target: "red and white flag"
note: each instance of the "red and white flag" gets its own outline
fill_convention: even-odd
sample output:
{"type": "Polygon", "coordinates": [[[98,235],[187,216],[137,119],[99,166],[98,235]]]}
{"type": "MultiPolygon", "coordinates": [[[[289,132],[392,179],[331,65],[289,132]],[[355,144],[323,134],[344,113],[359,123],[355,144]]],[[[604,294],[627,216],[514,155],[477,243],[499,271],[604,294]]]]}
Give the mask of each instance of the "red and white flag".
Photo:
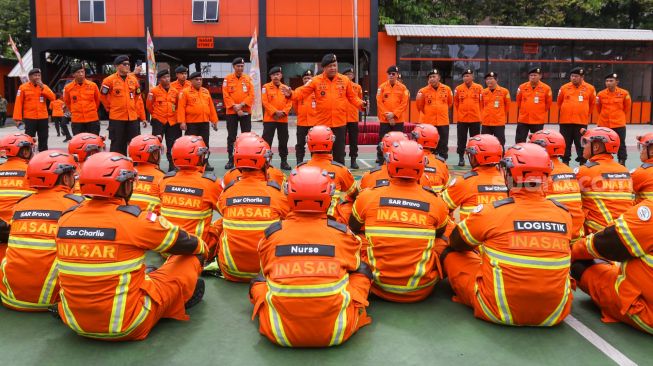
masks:
{"type": "Polygon", "coordinates": [[[11,47],[13,51],[17,58],[21,70],[20,74],[20,78],[23,83],[28,81],[27,71],[25,69],[23,63],[22,58],[18,49],[10,34],[8,43],[11,47]]]}

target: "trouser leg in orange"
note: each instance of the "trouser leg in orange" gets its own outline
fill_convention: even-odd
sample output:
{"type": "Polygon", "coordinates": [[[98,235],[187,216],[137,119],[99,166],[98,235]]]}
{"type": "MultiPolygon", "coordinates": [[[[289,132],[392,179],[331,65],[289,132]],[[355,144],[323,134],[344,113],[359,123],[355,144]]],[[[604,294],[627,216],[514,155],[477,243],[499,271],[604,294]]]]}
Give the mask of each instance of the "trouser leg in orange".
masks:
{"type": "Polygon", "coordinates": [[[367,315],[366,308],[369,304],[368,299],[367,301],[371,285],[371,280],[364,275],[356,273],[354,274],[350,274],[349,283],[347,290],[351,295],[352,301],[347,312],[347,318],[348,322],[343,339],[343,342],[350,338],[357,330],[371,323],[372,319],[367,315]]]}
{"type": "Polygon", "coordinates": [[[151,297],[152,301],[150,313],[145,321],[129,335],[117,340],[141,340],[146,338],[149,333],[160,319],[165,318],[170,318],[178,320],[188,320],[189,318],[185,310],[185,304],[192,296],[196,286],[197,280],[202,269],[199,261],[195,256],[181,255],[172,255],[160,268],[149,274],[150,281],[146,281],[150,284],[144,291],[151,297]]]}
{"type": "Polygon", "coordinates": [[[463,252],[451,252],[447,254],[444,260],[444,271],[447,275],[451,286],[455,294],[452,301],[461,303],[473,308],[475,307],[476,299],[475,287],[477,275],[481,268],[481,259],[477,253],[469,251],[463,252]]]}

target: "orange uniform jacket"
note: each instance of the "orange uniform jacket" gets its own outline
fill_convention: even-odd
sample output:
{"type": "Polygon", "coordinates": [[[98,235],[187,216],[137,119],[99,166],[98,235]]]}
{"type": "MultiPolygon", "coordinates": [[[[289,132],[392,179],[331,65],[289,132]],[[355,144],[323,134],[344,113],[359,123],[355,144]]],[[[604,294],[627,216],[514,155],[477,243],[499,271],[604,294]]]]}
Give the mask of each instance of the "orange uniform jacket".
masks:
{"type": "Polygon", "coordinates": [[[80,84],[75,81],[71,82],[64,87],[63,99],[68,109],[71,113],[71,122],[76,123],[94,122],[99,120],[98,111],[100,104],[100,94],[97,86],[93,81],[85,80],[80,84]]]}
{"type": "Polygon", "coordinates": [[[138,163],[136,168],[138,172],[138,178],[134,183],[132,196],[129,203],[137,206],[144,211],[152,211],[159,212],[161,204],[160,191],[160,185],[165,174],[158,166],[148,163],[138,163]]]}
{"type": "Polygon", "coordinates": [[[171,87],[166,91],[160,84],[156,88],[151,89],[146,100],[146,107],[152,118],[164,124],[175,125],[177,120],[177,113],[178,91],[171,87]]]}
{"type": "Polygon", "coordinates": [[[380,166],[370,170],[363,175],[360,182],[360,190],[372,188],[378,185],[387,183],[389,180],[389,176],[387,170],[387,166],[384,164],[380,166]]]}
{"type": "Polygon", "coordinates": [[[463,83],[455,88],[454,95],[454,109],[456,113],[456,119],[458,123],[473,122],[481,122],[481,94],[483,90],[482,86],[480,84],[474,83],[469,87],[463,83]]]}
{"type": "Polygon", "coordinates": [[[437,193],[441,192],[447,184],[449,180],[449,170],[445,160],[441,157],[431,153],[425,153],[428,160],[427,166],[425,167],[424,172],[420,180],[420,185],[430,187],[437,193]]]}
{"type": "Polygon", "coordinates": [[[479,204],[488,204],[507,197],[507,189],[503,176],[495,166],[480,166],[473,169],[462,177],[453,178],[442,194],[442,198],[450,210],[454,210],[459,207],[460,220],[464,220],[479,204]]]}
{"type": "Polygon", "coordinates": [[[336,191],[333,195],[331,205],[327,213],[328,216],[333,216],[337,206],[340,200],[353,202],[358,193],[358,188],[355,179],[349,170],[343,165],[332,160],[333,156],[330,154],[312,154],[311,160],[300,164],[297,167],[302,165],[315,166],[323,170],[326,170],[336,187],[336,191]]]}
{"type": "MultiPolygon", "coordinates": [[[[59,313],[64,323],[79,335],[106,340],[135,339],[144,339],[157,319],[163,317],[187,321],[183,298],[171,299],[165,297],[170,290],[158,286],[163,273],[152,272],[148,277],[145,273],[145,256],[147,251],[166,252],[173,249],[180,235],[179,227],[171,224],[163,217],[142,211],[135,206],[120,205],[125,201],[120,199],[86,200],[76,209],[63,214],[60,220],[56,239],[61,301],[59,305],[59,313]],[[165,304],[164,309],[158,307],[165,304]]],[[[206,253],[206,245],[199,241],[195,248],[186,248],[194,254],[206,253]]],[[[175,261],[181,256],[173,256],[167,261],[175,261]]],[[[199,262],[194,258],[187,258],[196,262],[199,271],[199,262]]]]}
{"type": "MultiPolygon", "coordinates": [[[[347,118],[347,122],[359,122],[360,119],[359,114],[360,110],[353,105],[350,105],[348,111],[347,118]]],[[[358,98],[362,100],[363,96],[362,87],[358,84],[352,81],[352,88],[354,92],[358,97],[358,98]]]]}
{"type": "Polygon", "coordinates": [[[38,191],[17,203],[14,210],[5,262],[2,265],[2,271],[0,277],[4,277],[0,284],[0,295],[5,306],[22,311],[46,311],[49,306],[59,302],[59,288],[56,265],[56,246],[55,239],[57,231],[57,223],[63,212],[83,201],[82,197],[70,194],[70,188],[61,186],[51,189],[38,191]]]}
{"type": "MultiPolygon", "coordinates": [[[[275,182],[282,187],[286,180],[284,173],[280,170],[270,165],[267,170],[267,180],[263,181],[271,180],[275,182]]],[[[242,173],[239,168],[234,168],[225,173],[223,177],[222,185],[225,187],[231,184],[234,180],[238,180],[242,177],[242,173]]]]}
{"type": "Polygon", "coordinates": [[[266,282],[254,282],[251,293],[254,306],[253,315],[259,315],[259,331],[272,342],[287,347],[322,347],[338,345],[344,342],[361,327],[371,322],[365,310],[371,280],[364,274],[356,271],[361,267],[360,255],[361,242],[346,226],[319,215],[291,212],[286,219],[272,225],[267,229],[258,249],[262,272],[266,282]]]}
{"type": "Polygon", "coordinates": [[[50,103],[50,108],[52,112],[52,117],[63,117],[64,115],[64,110],[63,108],[65,104],[64,104],[63,100],[59,99],[56,99],[50,103]]]}
{"type": "Polygon", "coordinates": [[[585,220],[585,214],[583,210],[583,205],[580,191],[580,187],[575,174],[572,169],[557,158],[553,158],[553,170],[550,174],[545,192],[548,199],[552,199],[566,206],[572,218],[572,227],[571,227],[572,241],[584,235],[583,227],[585,220]]]}
{"type": "Polygon", "coordinates": [[[57,98],[50,88],[46,84],[42,87],[36,86],[30,82],[26,82],[19,87],[15,101],[13,115],[13,119],[21,121],[24,119],[48,119],[48,114],[46,104],[46,100],[54,101],[57,98]]]}
{"type": "Polygon", "coordinates": [[[517,91],[516,100],[519,111],[518,122],[528,124],[542,124],[547,122],[548,116],[548,112],[552,103],[552,92],[550,87],[546,84],[540,81],[533,89],[530,82],[527,82],[520,85],[517,91]]]}
{"type": "Polygon", "coordinates": [[[191,82],[188,80],[186,80],[183,84],[178,80],[173,81],[175,82],[171,82],[170,86],[171,88],[176,90],[177,92],[177,97],[179,97],[179,93],[181,93],[184,89],[189,88],[192,86],[191,82]]]}
{"type": "Polygon", "coordinates": [[[487,88],[483,89],[481,96],[482,110],[482,125],[487,126],[504,126],[507,120],[506,118],[510,108],[511,99],[509,90],[498,85],[494,90],[487,88]]]}
{"type": "Polygon", "coordinates": [[[576,124],[587,125],[590,121],[596,98],[595,88],[590,84],[583,81],[581,85],[577,87],[570,82],[561,87],[558,94],[557,101],[560,113],[559,118],[560,124],[576,124]]]}
{"type": "MultiPolygon", "coordinates": [[[[476,276],[476,283],[468,285],[466,294],[457,293],[455,300],[463,297],[471,298],[475,316],[494,323],[512,325],[552,326],[558,324],[569,314],[573,297],[569,272],[570,262],[571,216],[564,208],[545,198],[542,192],[511,192],[511,198],[480,206],[465,220],[458,224],[458,232],[468,245],[481,248],[480,272],[476,276]]],[[[447,260],[447,271],[452,282],[456,280],[451,271],[447,260]]],[[[457,288],[457,284],[453,282],[452,287],[457,288]]]]}
{"type": "Polygon", "coordinates": [[[632,179],[628,170],[623,166],[617,163],[610,154],[600,154],[594,156],[584,165],[578,168],[576,174],[581,190],[582,200],[586,218],[585,225],[585,232],[590,233],[598,231],[613,223],[614,219],[618,217],[634,204],[634,200],[632,179]]]}
{"type": "Polygon", "coordinates": [[[234,73],[231,73],[224,78],[222,88],[223,97],[226,114],[237,114],[233,107],[236,104],[244,103],[245,105],[242,110],[244,112],[250,113],[254,100],[254,87],[251,79],[248,75],[242,74],[239,79],[234,73]]]}
{"type": "Polygon", "coordinates": [[[309,94],[308,96],[300,100],[293,100],[293,108],[297,116],[297,126],[303,126],[307,127],[313,126],[317,123],[316,116],[316,100],[314,94],[309,94]]]}
{"type": "Polygon", "coordinates": [[[225,278],[233,281],[248,282],[258,274],[261,270],[257,249],[259,242],[264,236],[264,230],[271,225],[286,216],[289,210],[287,200],[279,185],[275,181],[265,182],[261,172],[245,172],[242,178],[226,188],[220,196],[218,203],[218,210],[222,216],[222,231],[220,236],[218,264],[225,278]]]}
{"type": "Polygon", "coordinates": [[[647,199],[652,200],[653,198],[653,159],[649,159],[649,161],[645,162],[639,167],[631,171],[631,175],[633,183],[633,188],[635,195],[636,203],[640,203],[642,201],[647,199]]]}
{"type": "Polygon", "coordinates": [[[201,86],[199,90],[191,86],[179,93],[179,99],[177,107],[177,123],[198,123],[207,122],[218,123],[218,118],[217,113],[209,90],[201,86]]]}
{"type": "Polygon", "coordinates": [[[378,118],[381,123],[388,122],[385,113],[390,112],[394,113],[394,121],[399,123],[401,122],[405,122],[404,113],[406,111],[410,99],[409,92],[405,85],[400,82],[395,82],[394,86],[387,81],[381,84],[377,90],[376,100],[377,102],[378,118]]]}
{"type": "Polygon", "coordinates": [[[605,89],[598,93],[596,100],[596,104],[599,115],[597,125],[600,127],[605,127],[612,128],[623,127],[626,125],[627,117],[630,113],[632,101],[630,96],[627,90],[617,87],[616,87],[614,92],[610,92],[609,89],[605,89]]]}
{"type": "Polygon", "coordinates": [[[293,101],[300,100],[305,98],[313,92],[316,98],[316,125],[324,125],[330,127],[346,126],[347,112],[350,104],[361,109],[363,102],[356,94],[353,88],[352,83],[345,75],[338,74],[331,80],[322,73],[316,76],[302,88],[295,90],[292,96],[293,101]]]}
{"type": "Polygon", "coordinates": [[[354,204],[350,221],[355,220],[360,226],[364,225],[365,235],[369,243],[367,250],[367,257],[373,273],[373,281],[372,292],[383,299],[400,302],[413,302],[421,300],[428,296],[441,277],[438,255],[433,248],[437,230],[443,231],[448,222],[448,209],[439,197],[428,187],[424,188],[415,182],[396,179],[391,179],[389,183],[379,185],[371,189],[362,191],[354,204]]]}
{"type": "Polygon", "coordinates": [[[283,83],[276,87],[272,81],[262,86],[261,95],[264,111],[263,122],[288,122],[288,115],[292,107],[292,101],[281,92],[281,87],[285,85],[283,83]],[[276,111],[281,111],[285,113],[285,116],[280,119],[274,119],[273,116],[276,111]]]}
{"type": "Polygon", "coordinates": [[[420,113],[420,123],[424,123],[439,126],[449,125],[449,110],[453,104],[453,95],[451,89],[446,85],[440,83],[437,88],[428,85],[419,90],[416,99],[417,108],[420,113]]]}
{"type": "Polygon", "coordinates": [[[144,107],[141,95],[141,91],[138,79],[133,74],[128,74],[124,79],[116,73],[109,76],[103,80],[100,92],[100,99],[106,110],[108,111],[110,120],[128,121],[145,120],[145,114],[144,107]]]}
{"type": "Polygon", "coordinates": [[[180,170],[167,173],[161,182],[160,188],[161,202],[161,214],[170,220],[173,224],[178,225],[187,232],[207,241],[209,229],[213,215],[213,210],[217,210],[217,202],[222,190],[221,182],[211,173],[202,173],[197,170],[180,170]]]}

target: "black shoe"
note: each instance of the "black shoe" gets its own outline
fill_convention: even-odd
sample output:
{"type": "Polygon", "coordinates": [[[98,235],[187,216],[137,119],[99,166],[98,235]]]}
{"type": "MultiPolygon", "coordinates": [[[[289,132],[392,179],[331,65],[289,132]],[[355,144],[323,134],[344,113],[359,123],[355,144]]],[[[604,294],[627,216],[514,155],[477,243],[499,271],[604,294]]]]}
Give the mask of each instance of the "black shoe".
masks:
{"type": "Polygon", "coordinates": [[[626,164],[626,160],[624,159],[619,159],[618,161],[620,165],[624,166],[625,168],[626,164]]]}
{"type": "Polygon", "coordinates": [[[234,164],[232,160],[230,160],[225,164],[224,168],[227,170],[230,170],[234,168],[234,164]]]}
{"type": "Polygon", "coordinates": [[[464,157],[461,155],[459,158],[458,166],[460,167],[464,167],[465,165],[464,157]]]}
{"type": "Polygon", "coordinates": [[[56,303],[48,307],[48,311],[52,317],[56,319],[61,320],[61,318],[59,314],[58,304],[56,303]]]}
{"type": "Polygon", "coordinates": [[[285,170],[290,170],[292,169],[290,165],[286,162],[288,161],[282,161],[280,165],[280,169],[285,170]]]}
{"type": "Polygon", "coordinates": [[[357,163],[356,158],[352,158],[351,161],[351,165],[350,163],[351,169],[360,169],[359,165],[357,163]]]}
{"type": "Polygon", "coordinates": [[[381,160],[377,158],[375,161],[375,164],[380,166],[381,164],[382,166],[382,162],[381,160]]]}
{"type": "Polygon", "coordinates": [[[63,140],[64,143],[69,142],[71,138],[67,138],[63,140]]]}
{"type": "Polygon", "coordinates": [[[187,309],[191,308],[196,305],[202,300],[205,290],[205,283],[203,279],[199,278],[197,281],[195,289],[192,296],[191,297],[185,304],[185,309],[187,309]]]}
{"type": "Polygon", "coordinates": [[[205,167],[205,171],[211,172],[214,171],[214,167],[213,167],[207,162],[206,166],[205,167]]]}
{"type": "Polygon", "coordinates": [[[570,164],[570,160],[564,160],[563,158],[562,162],[566,165],[569,165],[570,164]]]}
{"type": "Polygon", "coordinates": [[[62,135],[58,134],[57,133],[57,137],[60,137],[62,135]]]}

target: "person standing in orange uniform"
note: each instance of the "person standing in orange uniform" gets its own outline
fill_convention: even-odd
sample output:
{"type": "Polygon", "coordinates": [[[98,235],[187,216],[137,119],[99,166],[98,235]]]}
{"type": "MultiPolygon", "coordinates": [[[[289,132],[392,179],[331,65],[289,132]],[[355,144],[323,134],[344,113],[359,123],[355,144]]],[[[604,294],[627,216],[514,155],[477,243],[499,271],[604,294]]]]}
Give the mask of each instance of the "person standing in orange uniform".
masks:
{"type": "Polygon", "coordinates": [[[41,69],[33,69],[28,72],[29,81],[22,84],[17,91],[13,113],[13,118],[17,126],[24,122],[25,124],[25,133],[33,138],[38,135],[38,151],[44,151],[48,149],[48,116],[46,100],[53,101],[57,98],[50,88],[41,81],[41,69]]]}
{"type": "Polygon", "coordinates": [[[86,79],[86,74],[84,65],[77,63],[71,65],[70,71],[74,80],[64,87],[64,101],[71,114],[71,127],[73,135],[85,132],[100,135],[100,125],[98,111],[100,104],[100,93],[98,87],[95,82],[86,79]]]}
{"type": "Polygon", "coordinates": [[[238,134],[238,126],[240,123],[240,133],[251,132],[251,109],[254,102],[255,94],[253,83],[249,75],[244,73],[245,65],[245,60],[241,57],[237,57],[232,61],[232,65],[234,72],[226,76],[223,81],[222,90],[224,105],[226,110],[227,140],[227,149],[229,160],[225,166],[225,169],[233,169],[233,155],[234,143],[238,134]]]}
{"type": "Polygon", "coordinates": [[[177,90],[177,96],[185,89],[190,87],[191,83],[188,79],[188,70],[185,66],[181,65],[175,68],[176,80],[170,83],[170,88],[177,90]]]}
{"type": "Polygon", "coordinates": [[[323,71],[320,75],[316,75],[310,82],[294,92],[287,86],[282,87],[282,93],[294,101],[304,99],[312,93],[316,98],[316,125],[324,125],[331,128],[336,138],[333,151],[334,160],[342,164],[345,162],[345,148],[347,115],[350,104],[361,110],[368,104],[356,95],[351,81],[345,76],[338,73],[338,64],[336,56],[331,53],[324,56],[321,63],[323,71]]]}
{"type": "Polygon", "coordinates": [[[573,245],[571,274],[576,280],[581,290],[590,295],[595,304],[601,309],[602,320],[607,323],[616,322],[623,322],[641,331],[653,335],[653,308],[650,300],[653,295],[653,275],[651,271],[651,256],[653,256],[653,234],[650,221],[652,216],[653,200],[644,200],[637,205],[628,209],[609,226],[602,230],[573,245]],[[606,261],[620,262],[618,266],[606,261]]]}
{"type": "MultiPolygon", "coordinates": [[[[403,131],[403,125],[405,121],[403,118],[404,113],[407,109],[410,97],[409,92],[405,85],[398,81],[399,68],[394,65],[387,69],[388,80],[382,83],[377,90],[376,100],[378,112],[377,113],[380,124],[379,133],[379,139],[382,139],[385,134],[392,131],[403,131]]],[[[376,163],[380,166],[383,162],[383,153],[380,147],[377,147],[377,156],[376,163]]]]}
{"type": "Polygon", "coordinates": [[[577,157],[576,161],[582,165],[586,162],[582,156],[582,147],[580,143],[582,135],[581,130],[587,128],[588,123],[590,123],[596,97],[595,89],[591,84],[584,82],[585,69],[581,67],[575,67],[570,72],[570,82],[563,85],[558,92],[557,103],[559,109],[560,133],[564,136],[566,148],[562,161],[565,165],[570,165],[572,144],[575,145],[577,157]]]}
{"type": "Polygon", "coordinates": [[[584,228],[585,216],[580,190],[580,186],[572,169],[559,159],[565,154],[565,139],[559,132],[551,130],[542,130],[530,135],[529,142],[539,145],[545,148],[551,159],[553,166],[553,170],[549,176],[545,188],[545,192],[548,199],[552,199],[565,205],[572,217],[572,225],[571,229],[572,239],[572,243],[584,235],[584,228]]]}
{"type": "MultiPolygon", "coordinates": [[[[348,111],[348,115],[346,128],[347,132],[346,135],[349,140],[349,147],[350,165],[351,169],[360,169],[359,165],[357,164],[358,148],[359,123],[360,119],[360,112],[354,105],[350,105],[348,111]]],[[[350,68],[344,71],[344,75],[347,76],[352,83],[352,87],[359,99],[363,100],[363,94],[362,87],[355,82],[354,68],[350,68]]]]}
{"type": "Polygon", "coordinates": [[[334,187],[326,172],[316,167],[303,166],[291,172],[286,188],[290,212],[286,218],[271,225],[265,230],[264,237],[259,243],[258,250],[262,273],[253,280],[250,289],[250,299],[253,305],[253,318],[259,316],[259,332],[274,343],[286,347],[324,347],[341,345],[363,326],[372,323],[366,312],[371,274],[369,267],[360,258],[361,240],[350,231],[347,226],[327,218],[326,211],[330,205],[334,187]]]}
{"type": "Polygon", "coordinates": [[[134,183],[133,192],[130,199],[130,203],[134,204],[144,211],[149,211],[160,212],[161,200],[159,191],[161,182],[165,174],[159,167],[163,146],[158,136],[146,134],[134,137],[128,147],[129,156],[132,160],[138,172],[138,175],[134,183]]]}
{"type": "Polygon", "coordinates": [[[280,168],[283,170],[290,170],[291,168],[287,161],[288,151],[287,145],[288,139],[288,116],[293,102],[283,94],[282,89],[286,86],[282,84],[283,76],[281,67],[275,66],[268,71],[271,81],[263,86],[261,92],[262,103],[265,111],[263,118],[263,132],[262,137],[271,147],[276,132],[278,139],[278,149],[281,160],[280,168]]]}
{"type": "Polygon", "coordinates": [[[372,292],[383,299],[396,302],[415,302],[425,299],[433,290],[435,285],[442,277],[437,253],[435,251],[435,240],[442,236],[449,220],[447,207],[430,187],[422,187],[418,183],[424,169],[426,160],[422,147],[414,141],[401,141],[394,144],[388,154],[387,168],[390,179],[388,183],[363,191],[355,201],[348,224],[354,233],[364,233],[369,244],[367,248],[367,258],[373,274],[372,292]]]}
{"type": "Polygon", "coordinates": [[[67,126],[67,123],[64,119],[65,111],[66,107],[64,101],[60,98],[62,98],[62,94],[57,92],[57,99],[51,102],[50,105],[52,119],[55,125],[55,129],[57,132],[57,137],[61,137],[60,136],[62,132],[65,136],[64,143],[70,141],[71,137],[70,133],[67,126]]]}
{"type": "Polygon", "coordinates": [[[385,160],[385,156],[389,151],[395,142],[397,142],[410,139],[405,133],[397,131],[392,131],[387,133],[379,144],[384,155],[384,163],[377,167],[366,172],[362,177],[360,181],[360,190],[372,188],[380,184],[386,184],[389,180],[387,169],[387,160],[385,160]]]}
{"type": "Polygon", "coordinates": [[[168,171],[174,170],[174,166],[172,162],[171,149],[174,143],[182,134],[180,127],[177,123],[177,109],[178,93],[176,89],[171,87],[169,69],[160,70],[157,74],[158,85],[150,90],[147,97],[146,104],[146,108],[151,115],[152,135],[160,136],[162,140],[165,138],[166,148],[166,154],[168,162],[168,171]]]}
{"type": "Polygon", "coordinates": [[[286,216],[289,210],[287,199],[276,182],[268,179],[266,171],[272,156],[272,152],[266,142],[258,137],[253,136],[239,140],[234,151],[234,166],[242,172],[242,177],[225,188],[218,201],[218,211],[221,215],[221,231],[218,242],[219,249],[218,264],[225,279],[240,282],[248,282],[260,272],[261,268],[257,250],[259,242],[264,236],[264,230],[271,225],[286,216]]]}
{"type": "MultiPolygon", "coordinates": [[[[305,155],[306,137],[310,128],[316,124],[316,101],[314,93],[300,100],[295,100],[292,102],[294,110],[297,116],[296,140],[295,151],[297,164],[303,162],[305,155]]],[[[310,82],[313,77],[313,72],[310,70],[306,70],[302,76],[302,81],[304,85],[310,82]]]]}
{"type": "MultiPolygon", "coordinates": [[[[0,233],[8,233],[8,224],[12,218],[14,206],[17,202],[33,193],[35,191],[29,187],[27,176],[28,163],[33,155],[34,141],[31,136],[21,133],[13,133],[0,138],[0,154],[4,155],[7,160],[0,165],[0,233]]],[[[7,249],[7,237],[0,234],[0,263],[1,263],[7,249]]]]}
{"type": "Polygon", "coordinates": [[[583,157],[588,161],[576,170],[577,179],[581,188],[581,195],[586,218],[585,223],[585,233],[591,233],[596,232],[613,223],[614,219],[619,216],[634,204],[633,184],[630,173],[626,168],[615,161],[612,154],[616,154],[620,145],[620,140],[618,134],[609,128],[597,127],[584,132],[581,141],[583,148],[583,157]]]}
{"type": "Polygon", "coordinates": [[[437,148],[437,154],[446,160],[448,156],[449,127],[450,121],[450,110],[453,104],[453,94],[450,88],[441,82],[441,78],[440,73],[436,68],[428,72],[428,85],[419,90],[416,97],[416,105],[420,115],[419,123],[430,124],[436,126],[440,139],[437,148]]]}
{"type": "Polygon", "coordinates": [[[597,94],[596,103],[596,107],[599,114],[597,125],[600,127],[606,127],[615,131],[623,143],[620,145],[617,157],[620,164],[625,166],[625,162],[627,159],[627,153],[625,141],[626,137],[626,123],[631,112],[632,100],[628,91],[618,87],[619,83],[619,78],[617,73],[610,73],[605,78],[605,82],[606,88],[597,94]]]}
{"type": "Polygon", "coordinates": [[[217,209],[217,202],[222,190],[221,182],[213,173],[205,172],[205,166],[208,156],[208,148],[204,143],[201,137],[197,136],[186,135],[178,139],[173,146],[172,154],[174,163],[178,170],[167,173],[161,182],[159,191],[161,196],[161,214],[172,222],[187,231],[206,241],[208,236],[210,226],[213,215],[213,211],[217,209]]]}
{"type": "Polygon", "coordinates": [[[631,175],[633,183],[633,189],[635,194],[636,204],[646,199],[653,200],[653,168],[653,142],[653,133],[648,133],[643,136],[637,136],[638,148],[640,152],[640,159],[643,163],[637,168],[631,171],[631,175]]]}
{"type": "Polygon", "coordinates": [[[515,139],[515,143],[525,142],[529,133],[533,133],[542,130],[548,119],[548,114],[552,101],[552,92],[550,87],[541,81],[542,76],[542,72],[541,68],[537,67],[530,70],[528,74],[529,81],[520,85],[517,91],[516,101],[519,112],[515,139]]]}
{"type": "Polygon", "coordinates": [[[70,194],[75,183],[76,163],[71,155],[52,150],[48,150],[38,154],[31,160],[27,170],[28,179],[30,188],[35,189],[35,193],[19,201],[14,208],[6,255],[0,266],[0,296],[5,307],[16,310],[29,312],[46,311],[51,306],[59,301],[59,288],[57,276],[56,251],[55,237],[57,230],[57,223],[63,212],[82,202],[84,198],[70,194]]]}
{"type": "Polygon", "coordinates": [[[511,99],[509,90],[498,85],[498,75],[494,72],[490,72],[485,75],[485,82],[487,87],[481,92],[482,111],[481,109],[482,120],[481,133],[495,136],[500,142],[503,148],[505,145],[505,127],[507,120],[507,116],[510,110],[511,99]]]}
{"type": "Polygon", "coordinates": [[[458,166],[464,166],[464,156],[467,139],[469,132],[469,137],[475,136],[480,133],[482,101],[481,103],[482,86],[474,82],[474,72],[470,69],[465,69],[462,74],[463,83],[457,86],[454,91],[454,109],[456,114],[457,132],[457,153],[459,157],[459,161],[458,166]]]}
{"type": "Polygon", "coordinates": [[[466,151],[472,170],[463,175],[463,180],[459,177],[453,178],[441,196],[444,201],[452,212],[459,207],[460,220],[464,220],[479,204],[490,204],[495,201],[506,198],[508,190],[503,177],[496,167],[503,155],[503,150],[498,139],[491,135],[478,135],[471,138],[467,144],[466,151]]]}
{"type": "Polygon", "coordinates": [[[501,164],[501,169],[509,190],[509,197],[491,204],[480,205],[464,220],[460,222],[450,237],[450,247],[445,249],[441,257],[443,266],[455,295],[453,300],[473,308],[475,317],[490,322],[504,325],[549,327],[559,324],[570,313],[573,297],[570,274],[570,247],[572,220],[564,205],[546,198],[543,187],[552,171],[551,159],[542,147],[528,143],[521,143],[507,149],[501,164]]]}
{"type": "Polygon", "coordinates": [[[440,193],[446,187],[449,180],[449,171],[445,160],[436,154],[436,148],[439,142],[439,135],[436,127],[428,124],[417,124],[412,132],[413,139],[419,143],[423,147],[425,156],[427,160],[425,169],[420,181],[421,186],[430,186],[435,192],[440,193]]]}
{"type": "Polygon", "coordinates": [[[90,198],[84,204],[63,214],[58,223],[56,242],[61,301],[58,306],[58,313],[65,324],[80,336],[108,341],[143,340],[161,318],[188,320],[187,309],[200,302],[204,292],[204,281],[198,278],[208,248],[204,242],[154,213],[141,211],[137,206],[127,205],[137,173],[130,159],[117,153],[103,152],[91,156],[84,165],[80,177],[81,193],[90,198]],[[151,250],[172,255],[159,269],[145,274],[145,254],[151,250]]]}

